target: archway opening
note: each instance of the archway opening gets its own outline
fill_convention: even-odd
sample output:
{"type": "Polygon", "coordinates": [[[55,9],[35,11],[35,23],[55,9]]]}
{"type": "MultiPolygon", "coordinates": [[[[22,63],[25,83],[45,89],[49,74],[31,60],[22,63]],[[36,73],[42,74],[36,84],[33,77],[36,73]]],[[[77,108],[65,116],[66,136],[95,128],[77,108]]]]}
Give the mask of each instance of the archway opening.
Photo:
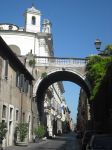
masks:
{"type": "Polygon", "coordinates": [[[63,94],[65,98],[66,103],[68,107],[70,110],[70,115],[73,120],[74,123],[76,123],[77,119],[76,121],[77,117],[77,111],[79,99],[80,91],[81,87],[78,85],[70,81],[63,81],[64,88],[65,92],[63,94]]]}
{"type": "MultiPolygon", "coordinates": [[[[61,82],[60,81],[64,83],[66,81],[68,81],[74,83],[76,85],[80,86],[83,91],[85,91],[87,99],[88,97],[89,99],[90,93],[90,89],[87,83],[87,80],[84,78],[83,78],[79,75],[73,72],[67,71],[65,70],[61,70],[63,71],[57,71],[47,74],[48,75],[41,79],[41,80],[38,86],[36,94],[37,104],[38,109],[39,113],[40,121],[44,122],[45,121],[44,116],[44,101],[47,89],[48,89],[48,87],[57,82],[61,82]]],[[[55,119],[54,122],[56,121],[55,119]]]]}

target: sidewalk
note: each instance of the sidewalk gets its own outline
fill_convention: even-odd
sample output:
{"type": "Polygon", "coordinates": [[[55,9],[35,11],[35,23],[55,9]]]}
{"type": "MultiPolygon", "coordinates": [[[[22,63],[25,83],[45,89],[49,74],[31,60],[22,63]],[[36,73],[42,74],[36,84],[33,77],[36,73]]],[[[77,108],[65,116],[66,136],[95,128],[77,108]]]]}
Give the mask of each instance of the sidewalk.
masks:
{"type": "Polygon", "coordinates": [[[28,146],[12,146],[6,147],[2,150],[24,150],[28,149],[26,150],[31,149],[31,147],[34,148],[37,148],[35,147],[42,145],[40,144],[44,144],[48,142],[50,140],[47,139],[45,140],[44,140],[38,143],[29,143],[28,146]]]}

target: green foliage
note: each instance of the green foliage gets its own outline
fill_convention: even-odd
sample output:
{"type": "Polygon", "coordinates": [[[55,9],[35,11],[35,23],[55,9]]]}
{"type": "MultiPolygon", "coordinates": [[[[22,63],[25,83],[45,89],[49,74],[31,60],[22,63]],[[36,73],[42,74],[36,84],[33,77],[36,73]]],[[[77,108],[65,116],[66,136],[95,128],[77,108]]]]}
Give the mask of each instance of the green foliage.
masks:
{"type": "Polygon", "coordinates": [[[112,61],[112,57],[105,57],[97,56],[94,56],[90,57],[90,59],[87,65],[86,69],[88,73],[87,72],[87,77],[90,82],[90,83],[92,87],[92,91],[90,99],[92,100],[96,97],[95,96],[99,90],[99,88],[104,77],[106,73],[107,69],[108,63],[112,61]]]}
{"type": "Polygon", "coordinates": [[[34,67],[36,62],[35,63],[35,59],[31,59],[30,61],[29,59],[29,65],[30,67],[34,67]]]}
{"type": "Polygon", "coordinates": [[[44,126],[42,125],[38,126],[40,127],[34,128],[34,134],[39,138],[43,138],[45,134],[46,131],[44,126]]]}
{"type": "Polygon", "coordinates": [[[46,71],[45,73],[44,71],[41,75],[42,78],[45,78],[47,75],[46,71]]]}
{"type": "Polygon", "coordinates": [[[104,53],[108,55],[112,55],[112,45],[107,45],[105,49],[104,53]]]}
{"type": "Polygon", "coordinates": [[[22,143],[25,139],[28,133],[28,123],[19,123],[17,127],[16,128],[17,135],[19,135],[19,138],[22,143]]]}
{"type": "Polygon", "coordinates": [[[7,124],[4,122],[0,122],[0,136],[3,140],[5,138],[7,131],[7,124]]]}

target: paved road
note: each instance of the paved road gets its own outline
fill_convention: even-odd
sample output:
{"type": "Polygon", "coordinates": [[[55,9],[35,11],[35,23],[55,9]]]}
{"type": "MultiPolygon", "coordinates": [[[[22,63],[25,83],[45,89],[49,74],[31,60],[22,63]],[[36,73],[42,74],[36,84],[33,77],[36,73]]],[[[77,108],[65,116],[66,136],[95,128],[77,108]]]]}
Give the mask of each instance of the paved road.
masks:
{"type": "Polygon", "coordinates": [[[77,140],[74,133],[69,133],[71,134],[62,135],[64,136],[59,136],[54,139],[47,139],[47,140],[40,143],[34,143],[30,144],[26,147],[21,147],[15,146],[6,148],[5,150],[80,150],[80,145],[78,139],[77,140]]]}

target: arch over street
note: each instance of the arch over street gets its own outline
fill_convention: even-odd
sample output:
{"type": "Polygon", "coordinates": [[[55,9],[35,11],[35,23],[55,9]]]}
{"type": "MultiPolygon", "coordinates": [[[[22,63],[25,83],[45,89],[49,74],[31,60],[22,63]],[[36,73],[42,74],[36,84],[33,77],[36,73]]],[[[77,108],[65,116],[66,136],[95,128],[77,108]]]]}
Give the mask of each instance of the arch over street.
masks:
{"type": "Polygon", "coordinates": [[[77,72],[72,70],[73,69],[61,68],[61,69],[57,69],[49,70],[50,71],[46,73],[48,74],[43,78],[40,77],[37,81],[34,88],[33,94],[34,96],[37,100],[38,107],[39,113],[42,117],[43,111],[43,105],[45,93],[47,88],[54,83],[60,81],[69,81],[74,83],[78,85],[83,88],[86,93],[89,99],[90,94],[91,90],[90,92],[90,87],[89,83],[86,78],[86,75],[82,75],[77,72]]]}

